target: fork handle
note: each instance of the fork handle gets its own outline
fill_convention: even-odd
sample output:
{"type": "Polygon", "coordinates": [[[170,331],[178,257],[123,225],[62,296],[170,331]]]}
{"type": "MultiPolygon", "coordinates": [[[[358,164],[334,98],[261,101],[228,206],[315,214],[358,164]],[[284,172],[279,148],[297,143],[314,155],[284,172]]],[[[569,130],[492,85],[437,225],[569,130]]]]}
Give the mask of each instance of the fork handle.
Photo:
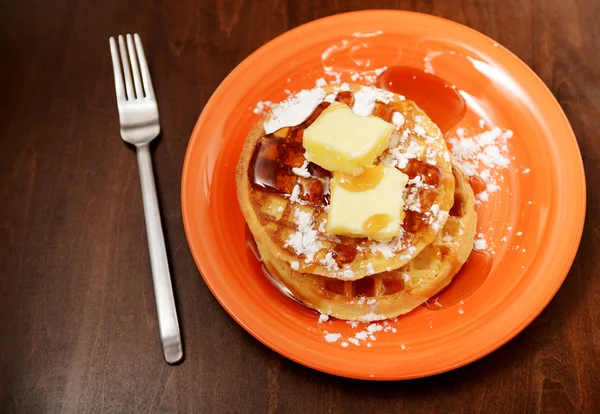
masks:
{"type": "Polygon", "coordinates": [[[137,155],[143,202],[153,281],[161,341],[165,360],[170,364],[178,362],[183,357],[182,345],[172,286],[162,227],[153,172],[149,144],[137,145],[137,155]]]}

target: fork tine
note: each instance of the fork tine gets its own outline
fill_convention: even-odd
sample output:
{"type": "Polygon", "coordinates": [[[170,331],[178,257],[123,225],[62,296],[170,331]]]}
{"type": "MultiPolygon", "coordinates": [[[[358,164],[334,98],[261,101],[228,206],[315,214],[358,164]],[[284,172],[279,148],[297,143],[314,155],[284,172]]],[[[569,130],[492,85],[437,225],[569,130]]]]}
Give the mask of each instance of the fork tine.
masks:
{"type": "Polygon", "coordinates": [[[121,61],[122,63],[125,80],[126,89],[127,93],[127,99],[135,99],[135,97],[131,75],[129,60],[127,56],[127,52],[123,36],[119,35],[118,39],[119,41],[121,61]]]}
{"type": "Polygon", "coordinates": [[[117,99],[118,102],[124,101],[126,99],[122,73],[121,70],[121,65],[119,61],[119,57],[116,42],[114,37],[110,37],[109,41],[115,81],[115,87],[117,99]]]}
{"type": "Polygon", "coordinates": [[[136,47],[143,85],[147,97],[153,99],[154,97],[154,93],[150,75],[141,40],[139,35],[136,33],[134,36],[135,45],[136,47]]]}
{"type": "Polygon", "coordinates": [[[137,98],[144,98],[144,93],[141,80],[139,67],[137,59],[136,52],[133,42],[133,37],[128,33],[126,37],[127,39],[127,43],[129,54],[131,66],[135,87],[137,98]]]}

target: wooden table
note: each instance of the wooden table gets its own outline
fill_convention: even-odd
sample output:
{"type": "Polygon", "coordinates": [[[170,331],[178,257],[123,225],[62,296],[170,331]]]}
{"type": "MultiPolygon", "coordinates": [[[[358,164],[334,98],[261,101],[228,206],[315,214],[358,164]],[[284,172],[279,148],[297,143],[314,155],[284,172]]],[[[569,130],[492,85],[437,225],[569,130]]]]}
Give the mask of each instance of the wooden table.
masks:
{"type": "Polygon", "coordinates": [[[3,89],[0,116],[0,402],[0,412],[159,412],[423,412],[599,412],[600,400],[600,272],[595,260],[600,244],[599,193],[590,191],[588,216],[579,254],[564,285],[544,312],[520,335],[496,352],[464,368],[431,378],[405,382],[373,383],[337,378],[308,369],[281,357],[250,336],[228,316],[204,285],[187,247],[180,210],[180,176],[188,138],[202,108],[223,78],[253,50],[286,30],[319,17],[365,7],[410,9],[442,16],[475,28],[499,41],[534,69],[554,93],[570,119],[580,144],[591,190],[600,183],[600,147],[598,139],[600,112],[600,30],[597,22],[600,6],[598,0],[498,1],[321,1],[161,0],[157,1],[26,0],[0,3],[0,83],[3,89]],[[186,352],[185,363],[168,367],[160,351],[135,154],[120,141],[108,41],[109,35],[138,31],[145,43],[161,111],[162,137],[154,149],[155,170],[186,352]]]}

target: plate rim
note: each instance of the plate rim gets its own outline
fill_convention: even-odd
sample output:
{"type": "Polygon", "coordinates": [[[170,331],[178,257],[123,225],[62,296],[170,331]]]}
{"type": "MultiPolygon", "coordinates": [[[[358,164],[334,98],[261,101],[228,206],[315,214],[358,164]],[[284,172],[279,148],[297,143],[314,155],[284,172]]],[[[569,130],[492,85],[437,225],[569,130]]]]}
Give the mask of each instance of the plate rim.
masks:
{"type": "Polygon", "coordinates": [[[186,150],[182,172],[181,199],[182,215],[187,242],[201,277],[219,303],[236,322],[249,333],[265,345],[281,355],[300,364],[319,371],[338,376],[350,378],[372,380],[400,380],[420,378],[447,372],[469,364],[493,352],[511,340],[528,326],[545,309],[561,287],[575,259],[581,240],[585,222],[587,193],[585,172],[579,146],[571,125],[564,111],[551,91],[536,73],[524,62],[507,48],[501,47],[502,52],[530,74],[532,79],[542,88],[552,104],[561,116],[561,121],[568,130],[570,139],[577,156],[577,175],[580,179],[581,195],[580,211],[576,212],[578,221],[574,227],[577,231],[569,253],[564,263],[564,268],[556,272],[555,284],[543,298],[535,309],[517,323],[500,338],[476,352],[470,354],[459,362],[447,365],[443,368],[424,370],[417,375],[379,374],[375,378],[369,377],[367,373],[357,374],[332,370],[297,356],[251,329],[240,316],[235,313],[219,294],[211,283],[204,275],[202,254],[196,251],[191,240],[190,212],[188,210],[186,196],[189,187],[191,154],[198,137],[198,133],[207,115],[207,109],[214,105],[215,97],[224,92],[236,76],[267,50],[274,47],[285,38],[294,36],[311,26],[323,24],[328,21],[348,18],[357,15],[398,15],[399,17],[407,15],[417,15],[421,18],[442,21],[482,39],[501,45],[487,35],[460,23],[442,17],[411,11],[374,9],[335,14],[308,22],[282,33],[264,44],[241,61],[225,78],[219,85],[206,103],[193,129],[186,150]]]}

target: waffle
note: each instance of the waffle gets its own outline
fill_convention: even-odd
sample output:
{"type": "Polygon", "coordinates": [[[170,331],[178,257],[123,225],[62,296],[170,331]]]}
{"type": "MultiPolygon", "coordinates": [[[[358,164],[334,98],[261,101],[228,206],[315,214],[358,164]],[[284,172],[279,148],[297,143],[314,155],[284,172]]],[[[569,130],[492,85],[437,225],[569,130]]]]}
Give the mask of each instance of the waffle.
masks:
{"type": "Polygon", "coordinates": [[[457,165],[453,165],[453,171],[456,181],[456,187],[454,195],[454,205],[450,212],[450,216],[432,244],[428,245],[414,260],[397,270],[377,274],[354,281],[342,281],[311,274],[304,274],[292,270],[289,264],[270,255],[267,249],[259,244],[258,248],[267,270],[290,290],[295,297],[309,307],[328,315],[347,320],[371,321],[392,318],[410,311],[421,304],[447,286],[471,253],[476,227],[476,213],[474,209],[474,195],[465,174],[457,165]]]}
{"type": "Polygon", "coordinates": [[[440,130],[415,103],[395,94],[374,88],[343,84],[339,86],[327,86],[309,91],[304,91],[275,107],[256,124],[247,138],[236,170],[237,192],[241,210],[255,239],[266,255],[286,262],[298,271],[343,280],[357,280],[373,274],[397,269],[408,263],[433,241],[446,221],[453,203],[454,185],[450,155],[440,130]],[[354,238],[327,234],[325,228],[329,196],[329,180],[331,173],[312,163],[306,164],[302,144],[303,132],[334,99],[355,107],[360,104],[363,108],[367,96],[377,96],[369,112],[398,126],[392,134],[389,147],[379,157],[375,163],[396,166],[410,178],[405,195],[405,212],[401,234],[388,243],[378,242],[365,238],[354,238]],[[308,94],[320,98],[313,112],[294,126],[284,126],[267,135],[264,126],[278,120],[289,106],[308,94]],[[301,237],[301,250],[291,245],[290,237],[301,237]],[[304,176],[298,175],[296,170],[304,166],[308,173],[304,176]]]}

